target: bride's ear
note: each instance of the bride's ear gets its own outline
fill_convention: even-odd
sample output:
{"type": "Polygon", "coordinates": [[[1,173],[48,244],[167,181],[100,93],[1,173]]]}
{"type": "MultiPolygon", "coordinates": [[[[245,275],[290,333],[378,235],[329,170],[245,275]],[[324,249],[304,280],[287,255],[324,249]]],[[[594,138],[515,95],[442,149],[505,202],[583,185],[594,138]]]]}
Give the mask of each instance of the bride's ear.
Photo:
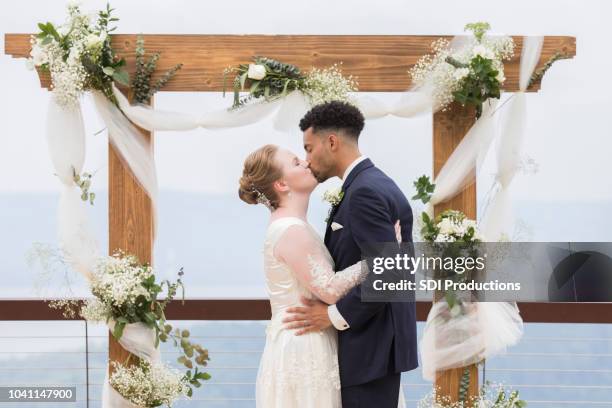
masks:
{"type": "Polygon", "coordinates": [[[283,179],[279,179],[273,183],[273,186],[274,190],[280,193],[288,192],[290,189],[289,187],[283,179]]]}

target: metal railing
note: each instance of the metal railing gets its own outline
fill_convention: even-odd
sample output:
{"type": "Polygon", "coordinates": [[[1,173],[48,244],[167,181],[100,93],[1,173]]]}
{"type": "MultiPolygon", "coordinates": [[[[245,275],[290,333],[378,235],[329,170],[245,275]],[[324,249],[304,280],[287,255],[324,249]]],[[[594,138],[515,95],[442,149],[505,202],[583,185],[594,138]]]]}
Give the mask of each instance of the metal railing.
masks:
{"type": "MultiPolygon", "coordinates": [[[[527,325],[526,333],[519,346],[514,347],[505,355],[488,360],[481,373],[481,380],[502,380],[510,387],[517,387],[528,400],[532,407],[591,407],[612,406],[612,304],[520,304],[521,313],[527,325]],[[546,323],[567,323],[567,331],[546,323]],[[606,329],[585,331],[584,327],[606,329]]],[[[0,385],[69,385],[77,387],[80,407],[99,406],[107,356],[107,332],[106,327],[63,318],[60,311],[52,309],[43,300],[0,300],[0,337],[0,385]],[[6,331],[11,323],[30,326],[27,334],[6,331]],[[48,335],[34,330],[41,325],[46,329],[57,324],[58,330],[48,335]]],[[[258,363],[265,339],[265,322],[270,316],[269,302],[264,299],[220,300],[188,299],[184,305],[174,300],[167,308],[167,317],[180,325],[191,325],[192,338],[208,348],[213,359],[209,368],[214,377],[195,396],[192,402],[181,402],[175,407],[252,407],[258,363]]],[[[410,408],[431,389],[431,383],[425,382],[418,370],[404,376],[402,382],[410,408]]],[[[431,306],[430,302],[417,302],[418,321],[424,321],[431,306]]],[[[162,354],[172,361],[175,351],[167,346],[162,354]]],[[[41,408],[53,405],[36,404],[41,408]]]]}

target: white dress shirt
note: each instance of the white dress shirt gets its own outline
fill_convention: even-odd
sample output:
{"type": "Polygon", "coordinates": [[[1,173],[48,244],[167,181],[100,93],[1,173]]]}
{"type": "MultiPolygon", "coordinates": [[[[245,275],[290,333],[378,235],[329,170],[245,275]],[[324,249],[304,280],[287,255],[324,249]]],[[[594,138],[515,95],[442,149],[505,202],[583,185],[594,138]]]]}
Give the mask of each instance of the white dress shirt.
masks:
{"type": "MultiPolygon", "coordinates": [[[[350,326],[343,317],[338,310],[335,304],[328,306],[328,315],[332,324],[337,330],[342,331],[348,329],[350,326]]],[[[344,184],[348,176],[355,167],[361,162],[367,158],[366,156],[362,155],[352,162],[346,169],[342,178],[344,184]]]]}

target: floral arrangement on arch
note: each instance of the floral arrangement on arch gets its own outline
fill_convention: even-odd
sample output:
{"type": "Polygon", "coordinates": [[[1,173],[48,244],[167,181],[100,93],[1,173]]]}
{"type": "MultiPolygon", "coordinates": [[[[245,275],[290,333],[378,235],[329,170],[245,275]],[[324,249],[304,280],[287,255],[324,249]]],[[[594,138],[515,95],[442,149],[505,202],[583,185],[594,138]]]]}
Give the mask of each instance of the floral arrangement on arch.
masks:
{"type": "Polygon", "coordinates": [[[83,92],[95,90],[100,91],[117,106],[112,87],[114,82],[132,89],[136,95],[136,102],[147,102],[151,95],[165,85],[183,65],[179,64],[168,71],[152,86],[150,85],[151,74],[155,71],[159,53],[154,53],[148,61],[144,61],[144,42],[141,37],[137,40],[136,55],[137,68],[136,77],[131,83],[129,73],[125,70],[126,60],[118,56],[112,48],[110,33],[118,28],[110,25],[120,20],[112,15],[113,10],[108,3],[105,9],[100,11],[94,24],[90,15],[82,12],[79,2],[72,0],[67,4],[67,20],[62,24],[57,26],[50,22],[38,23],[39,33],[31,38],[31,56],[26,63],[31,70],[37,67],[51,75],[53,94],[60,106],[67,109],[76,108],[83,92]]]}
{"type": "Polygon", "coordinates": [[[505,81],[503,61],[509,60],[514,54],[514,42],[510,36],[487,36],[490,25],[485,22],[466,24],[465,30],[471,32],[472,36],[463,44],[453,44],[445,39],[439,39],[432,43],[432,54],[423,56],[410,71],[413,83],[417,86],[431,92],[433,107],[434,111],[447,109],[452,102],[456,102],[464,106],[474,106],[477,118],[481,116],[483,103],[490,98],[499,99],[502,85],[505,81]]]}
{"type": "Polygon", "coordinates": [[[467,387],[469,384],[469,370],[464,372],[461,380],[462,386],[459,395],[459,400],[454,402],[447,396],[438,395],[434,390],[417,402],[417,408],[466,408],[470,407],[477,408],[523,408],[527,406],[527,402],[519,398],[519,390],[508,390],[501,384],[495,384],[488,381],[482,386],[477,397],[467,397],[467,387]]]}
{"type": "Polygon", "coordinates": [[[90,286],[94,298],[89,299],[82,303],[71,300],[52,301],[51,307],[63,310],[65,315],[73,317],[77,314],[88,321],[108,324],[114,338],[120,341],[124,335],[125,330],[131,325],[141,325],[151,331],[153,344],[143,345],[150,349],[158,349],[160,342],[172,342],[180,351],[177,361],[186,369],[182,372],[159,361],[149,361],[138,358],[135,364],[113,362],[113,371],[108,382],[122,397],[139,406],[147,407],[170,406],[173,401],[183,396],[192,397],[193,387],[200,388],[203,381],[210,379],[210,375],[200,369],[207,366],[209,359],[208,351],[200,345],[190,341],[190,331],[174,327],[166,321],[165,308],[176,296],[179,289],[184,293],[184,287],[182,282],[183,270],[179,271],[177,280],[173,282],[167,280],[157,281],[153,268],[145,264],[141,264],[135,256],[125,254],[119,251],[113,255],[100,258],[93,271],[90,286]],[[166,295],[163,300],[158,299],[162,294],[166,295]]]}
{"type": "MultiPolygon", "coordinates": [[[[31,38],[32,47],[26,64],[29,69],[37,68],[50,74],[52,95],[56,103],[64,110],[75,110],[79,108],[81,98],[86,91],[99,91],[119,109],[113,88],[115,83],[128,88],[132,91],[136,103],[148,103],[152,95],[161,89],[181,68],[183,64],[178,64],[167,71],[155,82],[151,83],[152,76],[156,69],[160,53],[154,53],[146,60],[145,55],[144,39],[140,35],[136,42],[135,54],[136,60],[136,70],[132,80],[126,69],[126,61],[115,53],[111,45],[111,34],[117,27],[112,25],[120,20],[113,16],[113,10],[108,3],[106,8],[97,12],[97,19],[93,19],[91,15],[82,11],[78,1],[72,0],[67,4],[67,16],[65,22],[58,25],[48,22],[38,24],[39,32],[31,38]]],[[[82,191],[82,200],[94,203],[95,193],[89,191],[91,184],[92,174],[86,172],[81,175],[74,173],[74,182],[82,191]]]]}
{"type": "MultiPolygon", "coordinates": [[[[432,253],[445,259],[467,256],[476,258],[484,238],[475,220],[469,219],[463,212],[456,210],[445,210],[433,218],[424,210],[421,215],[421,235],[424,241],[431,244],[428,248],[432,253]]],[[[466,312],[470,305],[466,303],[452,290],[445,290],[444,297],[448,305],[449,315],[448,320],[466,312]]],[[[411,198],[420,200],[424,203],[428,203],[435,189],[435,184],[431,183],[429,177],[423,175],[413,183],[418,192],[411,198]]],[[[469,282],[472,278],[472,273],[477,269],[465,267],[460,269],[436,271],[437,278],[448,279],[458,282],[469,282]]]]}
{"type": "Polygon", "coordinates": [[[247,64],[241,64],[237,67],[227,68],[224,72],[224,96],[227,76],[234,73],[233,84],[233,109],[245,106],[251,101],[261,99],[265,101],[270,101],[281,98],[293,91],[301,91],[307,98],[311,106],[334,100],[351,102],[350,92],[358,92],[358,83],[353,76],[343,76],[340,63],[326,68],[313,68],[308,72],[304,74],[297,66],[265,57],[258,56],[253,58],[253,63],[247,64]],[[245,91],[249,94],[243,97],[239,94],[245,91]]]}
{"type": "MultiPolygon", "coordinates": [[[[119,341],[127,324],[142,323],[155,332],[155,347],[159,346],[159,341],[166,342],[170,340],[183,351],[177,361],[188,369],[180,378],[180,383],[185,386],[181,389],[187,397],[193,394],[190,386],[201,387],[200,380],[208,380],[210,375],[199,370],[198,366],[206,366],[209,359],[207,350],[189,340],[190,334],[188,330],[174,329],[166,320],[164,311],[168,303],[174,299],[179,288],[184,289],[181,279],[183,271],[179,271],[179,277],[174,283],[166,280],[157,283],[153,268],[139,263],[136,257],[119,253],[101,260],[95,272],[91,285],[95,299],[89,300],[81,311],[81,315],[88,320],[97,321],[115,321],[113,335],[119,341]],[[166,287],[166,298],[159,301],[158,297],[166,287]]],[[[110,383],[119,382],[119,378],[125,378],[128,373],[150,376],[151,381],[176,377],[171,369],[164,365],[142,363],[137,369],[116,370],[110,378],[110,383]],[[152,375],[156,372],[167,373],[166,375],[152,375]]],[[[128,399],[144,397],[139,393],[122,395],[128,399]]],[[[155,387],[150,391],[155,393],[155,387]]]]}
{"type": "Polygon", "coordinates": [[[129,75],[124,68],[126,64],[125,60],[117,56],[111,47],[109,33],[116,30],[110,25],[119,20],[111,15],[113,10],[108,4],[106,9],[99,12],[97,21],[93,24],[90,16],[82,12],[78,2],[72,0],[67,7],[67,20],[57,27],[51,22],[37,24],[41,32],[32,38],[31,58],[27,62],[29,68],[38,67],[42,70],[50,73],[52,82],[51,89],[59,105],[67,109],[76,108],[83,92],[89,90],[97,90],[103,92],[106,97],[115,102],[112,90],[112,82],[117,82],[124,85],[129,85],[129,75]]]}

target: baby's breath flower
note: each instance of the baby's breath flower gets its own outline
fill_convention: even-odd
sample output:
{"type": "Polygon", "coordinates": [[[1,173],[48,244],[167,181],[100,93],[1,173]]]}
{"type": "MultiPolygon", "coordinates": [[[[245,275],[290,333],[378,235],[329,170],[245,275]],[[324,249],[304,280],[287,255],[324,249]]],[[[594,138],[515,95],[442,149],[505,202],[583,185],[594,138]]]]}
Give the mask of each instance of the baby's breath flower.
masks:
{"type": "Polygon", "coordinates": [[[77,2],[72,1],[67,5],[68,17],[62,25],[56,26],[47,23],[51,28],[45,27],[40,38],[31,39],[32,47],[28,67],[45,67],[50,73],[53,96],[58,105],[67,110],[76,108],[84,91],[91,89],[90,75],[84,65],[84,57],[88,57],[95,64],[99,63],[100,55],[108,34],[105,30],[91,24],[91,16],[82,13],[77,2]]]}
{"type": "Polygon", "coordinates": [[[358,91],[358,84],[356,80],[353,76],[345,76],[343,75],[339,64],[335,64],[329,67],[321,69],[317,68],[313,68],[307,75],[305,81],[305,89],[304,91],[307,95],[312,106],[327,102],[334,101],[351,102],[350,93],[358,91]]]}
{"type": "Polygon", "coordinates": [[[80,316],[86,320],[92,322],[106,322],[109,317],[111,317],[111,311],[109,307],[105,304],[101,302],[97,299],[88,299],[85,304],[80,311],[80,316]]]}
{"type": "Polygon", "coordinates": [[[155,407],[163,405],[171,407],[173,402],[178,398],[186,395],[189,389],[187,380],[183,374],[177,370],[158,362],[149,363],[144,360],[139,366],[125,367],[113,361],[114,371],[110,378],[109,383],[118,393],[131,402],[139,406],[146,407],[155,407]]]}
{"type": "Polygon", "coordinates": [[[433,111],[444,110],[455,100],[455,93],[461,90],[465,83],[467,78],[474,74],[469,68],[472,59],[478,57],[490,60],[493,66],[498,72],[496,79],[501,84],[505,81],[502,61],[512,58],[514,51],[514,43],[511,37],[505,36],[492,37],[484,36],[481,41],[472,37],[460,46],[453,47],[448,40],[442,38],[434,41],[431,46],[433,52],[420,58],[410,71],[413,84],[418,88],[430,93],[433,103],[433,111]],[[455,65],[448,62],[449,58],[459,63],[455,65]]]}
{"type": "Polygon", "coordinates": [[[103,258],[97,265],[94,272],[92,282],[92,293],[105,304],[114,307],[120,308],[124,306],[136,304],[136,299],[140,296],[144,296],[145,299],[150,300],[150,294],[142,285],[143,281],[153,275],[152,267],[138,264],[136,258],[132,256],[117,253],[110,257],[103,258]]]}

